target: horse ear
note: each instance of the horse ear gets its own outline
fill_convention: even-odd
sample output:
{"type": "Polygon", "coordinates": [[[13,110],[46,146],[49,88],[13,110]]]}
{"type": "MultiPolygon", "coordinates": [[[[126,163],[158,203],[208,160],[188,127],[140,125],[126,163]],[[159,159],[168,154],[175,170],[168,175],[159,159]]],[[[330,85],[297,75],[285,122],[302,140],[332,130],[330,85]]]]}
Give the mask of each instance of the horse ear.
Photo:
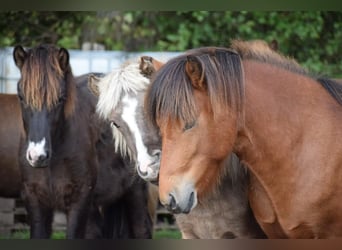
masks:
{"type": "Polygon", "coordinates": [[[154,70],[156,71],[160,69],[164,64],[164,62],[159,61],[154,58],[152,58],[152,62],[154,70]]]}
{"type": "Polygon", "coordinates": [[[99,89],[98,84],[100,80],[100,78],[95,76],[96,75],[93,74],[89,75],[88,80],[88,87],[95,96],[99,96],[99,89]]]}
{"type": "Polygon", "coordinates": [[[185,70],[188,77],[189,77],[192,84],[194,88],[196,88],[202,90],[206,89],[206,86],[204,80],[204,73],[201,65],[197,58],[193,56],[187,56],[187,61],[185,66],[185,70]]]}
{"type": "Polygon", "coordinates": [[[141,56],[140,61],[140,63],[139,68],[142,74],[146,77],[150,77],[155,71],[153,64],[153,58],[149,56],[141,56]]]}
{"type": "Polygon", "coordinates": [[[69,64],[69,55],[68,51],[64,48],[60,48],[59,52],[58,53],[58,57],[60,66],[63,71],[64,71],[68,68],[69,64]]]}
{"type": "Polygon", "coordinates": [[[21,45],[16,45],[13,52],[13,56],[16,66],[20,69],[21,69],[27,56],[27,52],[25,51],[21,45]]]}
{"type": "Polygon", "coordinates": [[[153,58],[149,56],[141,56],[141,64],[145,64],[143,63],[148,64],[152,64],[153,58]]]}

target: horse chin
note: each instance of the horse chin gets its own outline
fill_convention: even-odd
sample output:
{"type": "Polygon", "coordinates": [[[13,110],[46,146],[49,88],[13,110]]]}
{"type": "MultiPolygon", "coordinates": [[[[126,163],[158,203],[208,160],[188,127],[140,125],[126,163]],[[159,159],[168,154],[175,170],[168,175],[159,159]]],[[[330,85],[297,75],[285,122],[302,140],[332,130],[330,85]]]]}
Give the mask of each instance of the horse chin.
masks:
{"type": "Polygon", "coordinates": [[[33,161],[28,161],[30,166],[33,168],[44,168],[48,167],[48,161],[41,162],[33,161]]]}

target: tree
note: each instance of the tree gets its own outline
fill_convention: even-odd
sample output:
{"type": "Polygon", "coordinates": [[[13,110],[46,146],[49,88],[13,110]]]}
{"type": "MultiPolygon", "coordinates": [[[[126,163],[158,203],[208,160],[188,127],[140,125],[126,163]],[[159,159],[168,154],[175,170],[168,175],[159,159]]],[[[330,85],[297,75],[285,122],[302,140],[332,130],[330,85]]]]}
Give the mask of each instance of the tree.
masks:
{"type": "Polygon", "coordinates": [[[112,11],[90,12],[39,12],[33,11],[15,12],[0,12],[0,46],[12,46],[19,43],[29,47],[41,42],[51,42],[69,49],[79,49],[84,42],[99,43],[103,44],[107,50],[144,51],[181,51],[202,46],[229,46],[231,39],[262,39],[268,42],[276,39],[279,45],[279,49],[283,54],[293,57],[310,70],[317,73],[324,72],[329,75],[342,76],[342,65],[341,61],[342,49],[342,12],[302,11],[289,12],[233,11],[193,11],[189,12],[173,11],[162,12],[154,11],[112,11]]]}

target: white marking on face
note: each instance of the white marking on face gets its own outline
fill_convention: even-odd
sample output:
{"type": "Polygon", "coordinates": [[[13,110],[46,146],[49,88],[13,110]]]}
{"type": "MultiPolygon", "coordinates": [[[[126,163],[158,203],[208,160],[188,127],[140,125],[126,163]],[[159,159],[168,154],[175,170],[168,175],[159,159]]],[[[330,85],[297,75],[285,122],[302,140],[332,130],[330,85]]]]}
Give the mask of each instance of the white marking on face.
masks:
{"type": "Polygon", "coordinates": [[[135,143],[137,154],[137,161],[139,169],[141,172],[148,173],[152,172],[149,166],[155,163],[156,161],[156,157],[151,156],[148,154],[148,150],[144,143],[143,142],[142,136],[138,127],[135,114],[136,114],[136,110],[138,103],[137,99],[132,98],[127,95],[123,97],[122,101],[124,105],[123,110],[122,118],[127,124],[127,125],[134,136],[135,143]]]}
{"type": "Polygon", "coordinates": [[[46,140],[44,137],[41,141],[37,142],[35,142],[29,141],[28,147],[26,153],[26,158],[30,164],[30,165],[34,167],[39,160],[39,159],[41,156],[46,157],[47,155],[47,153],[45,149],[46,140]]]}

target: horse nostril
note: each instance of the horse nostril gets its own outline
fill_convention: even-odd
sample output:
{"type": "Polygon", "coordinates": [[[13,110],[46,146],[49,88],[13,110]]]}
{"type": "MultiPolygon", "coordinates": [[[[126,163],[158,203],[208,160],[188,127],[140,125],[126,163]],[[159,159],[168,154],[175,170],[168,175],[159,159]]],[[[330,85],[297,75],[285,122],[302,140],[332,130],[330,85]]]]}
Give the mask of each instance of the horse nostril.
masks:
{"type": "Polygon", "coordinates": [[[173,195],[171,194],[169,194],[170,198],[170,204],[169,205],[172,211],[175,211],[177,208],[177,204],[175,199],[173,195]]]}
{"type": "Polygon", "coordinates": [[[41,155],[38,157],[38,161],[42,161],[46,159],[47,158],[46,155],[41,155]]]}
{"type": "Polygon", "coordinates": [[[193,192],[191,192],[189,199],[188,205],[186,209],[185,208],[184,213],[189,213],[193,205],[195,197],[195,193],[193,192]]]}
{"type": "Polygon", "coordinates": [[[136,168],[139,175],[140,176],[143,178],[147,176],[148,172],[146,171],[141,171],[139,164],[136,168]]]}

